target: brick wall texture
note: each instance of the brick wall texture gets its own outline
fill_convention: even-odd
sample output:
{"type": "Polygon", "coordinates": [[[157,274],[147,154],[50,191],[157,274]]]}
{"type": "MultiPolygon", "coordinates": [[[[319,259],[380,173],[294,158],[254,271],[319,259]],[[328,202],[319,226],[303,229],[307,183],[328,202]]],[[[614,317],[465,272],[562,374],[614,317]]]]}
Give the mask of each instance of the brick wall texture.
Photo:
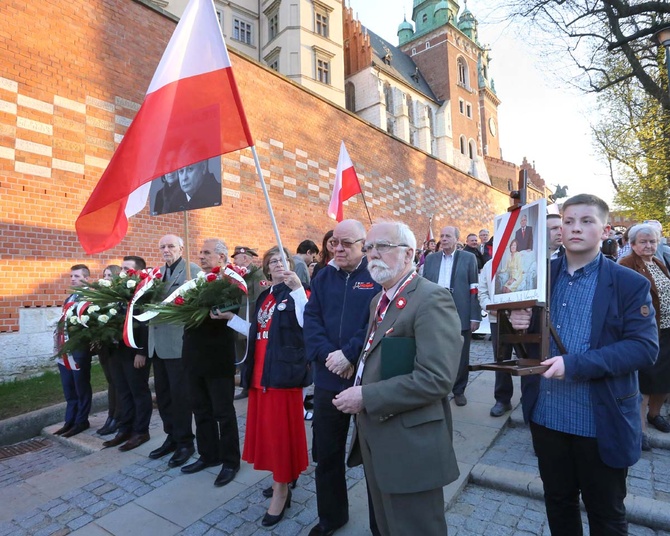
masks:
{"type": "MultiPolygon", "coordinates": [[[[67,292],[69,265],[85,261],[97,278],[106,264],[119,262],[124,254],[142,254],[151,265],[160,263],[157,240],[169,231],[183,236],[184,224],[182,214],[151,217],[147,210],[131,219],[129,234],[119,246],[100,255],[86,256],[75,237],[74,222],[136,112],[176,22],[136,0],[3,0],[0,9],[0,254],[0,332],[17,331],[20,308],[58,305],[67,292]]],[[[491,226],[494,215],[503,212],[510,203],[507,195],[476,180],[377,129],[259,65],[231,52],[233,66],[284,244],[292,251],[306,237],[320,243],[323,233],[335,225],[326,215],[341,139],[345,142],[358,172],[372,217],[401,219],[410,225],[420,239],[425,235],[430,214],[434,214],[433,229],[437,233],[442,225],[457,223],[464,233],[491,226]]],[[[203,238],[223,237],[231,249],[238,243],[264,250],[274,244],[273,232],[249,149],[223,157],[223,206],[189,213],[190,256],[194,260],[203,238]]],[[[367,220],[360,198],[345,206],[345,216],[367,220]]]]}

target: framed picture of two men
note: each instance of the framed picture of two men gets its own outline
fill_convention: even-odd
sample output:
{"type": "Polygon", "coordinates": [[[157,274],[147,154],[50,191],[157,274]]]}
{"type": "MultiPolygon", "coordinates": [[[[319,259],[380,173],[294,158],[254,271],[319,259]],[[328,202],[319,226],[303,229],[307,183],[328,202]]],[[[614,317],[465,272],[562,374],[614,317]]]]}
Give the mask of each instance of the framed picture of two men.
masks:
{"type": "Polygon", "coordinates": [[[494,235],[493,256],[490,286],[493,290],[493,303],[508,303],[535,300],[539,303],[544,303],[546,299],[547,269],[546,200],[542,199],[496,217],[494,221],[494,235]]]}

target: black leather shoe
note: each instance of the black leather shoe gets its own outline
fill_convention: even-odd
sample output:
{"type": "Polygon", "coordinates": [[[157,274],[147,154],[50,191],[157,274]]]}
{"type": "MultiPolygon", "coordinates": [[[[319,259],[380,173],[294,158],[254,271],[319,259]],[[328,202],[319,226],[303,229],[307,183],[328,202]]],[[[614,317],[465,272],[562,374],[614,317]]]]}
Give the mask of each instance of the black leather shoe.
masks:
{"type": "Polygon", "coordinates": [[[461,407],[467,405],[467,399],[464,394],[455,394],[454,397],[454,401],[456,405],[457,406],[461,407]]]}
{"type": "Polygon", "coordinates": [[[262,520],[262,525],[266,527],[270,527],[275,525],[281,521],[287,508],[290,508],[291,502],[291,490],[289,489],[284,505],[280,514],[276,515],[272,515],[268,513],[265,514],[262,520]]]}
{"type": "Polygon", "coordinates": [[[215,480],[214,485],[217,487],[221,487],[226,485],[232,481],[239,470],[239,467],[235,468],[232,468],[224,466],[215,480]]]}
{"type": "Polygon", "coordinates": [[[151,459],[158,459],[177,450],[177,445],[169,436],[161,446],[154,450],[149,453],[148,457],[151,459]]]}
{"type": "Polygon", "coordinates": [[[663,416],[659,415],[652,417],[648,414],[647,417],[647,421],[660,431],[664,433],[670,433],[670,424],[663,416]]]}
{"type": "Polygon", "coordinates": [[[110,417],[101,428],[96,431],[96,433],[103,436],[115,433],[118,429],[118,423],[115,419],[110,417]]]}
{"type": "Polygon", "coordinates": [[[336,528],[331,528],[331,529],[323,527],[321,524],[317,524],[312,528],[308,534],[308,536],[331,536],[338,530],[344,525],[336,528]]]}
{"type": "Polygon", "coordinates": [[[113,439],[103,442],[103,447],[107,448],[114,447],[126,442],[130,438],[132,434],[128,431],[129,432],[118,432],[116,436],[113,439]]]}
{"type": "Polygon", "coordinates": [[[177,448],[173,455],[168,462],[168,466],[172,468],[181,466],[194,454],[195,450],[193,446],[189,446],[187,447],[181,447],[177,448]]]}
{"type": "Polygon", "coordinates": [[[86,430],[90,427],[89,421],[85,421],[82,423],[76,424],[71,428],[67,431],[62,434],[61,437],[68,438],[80,433],[86,430]]]}
{"type": "Polygon", "coordinates": [[[54,435],[61,435],[67,432],[74,427],[74,423],[65,423],[64,426],[54,432],[54,435]]]}
{"type": "MultiPolygon", "coordinates": [[[[273,495],[273,489],[272,485],[262,491],[262,495],[266,498],[271,498],[273,495]]],[[[290,483],[289,486],[291,489],[295,489],[297,485],[297,479],[296,479],[290,483]]]]}
{"type": "Polygon", "coordinates": [[[509,403],[506,404],[501,402],[496,402],[496,404],[491,408],[490,412],[490,416],[494,417],[498,417],[503,416],[506,412],[511,411],[512,405],[509,403]]]}
{"type": "Polygon", "coordinates": [[[243,399],[248,398],[248,389],[242,389],[240,393],[234,396],[234,400],[239,400],[243,399]]]}
{"type": "Polygon", "coordinates": [[[150,437],[149,433],[145,433],[141,434],[132,434],[128,441],[119,447],[120,451],[124,452],[132,450],[149,441],[150,437]]]}
{"type": "Polygon", "coordinates": [[[199,472],[209,467],[218,466],[220,462],[208,462],[204,460],[200,457],[194,462],[181,468],[181,472],[187,474],[191,474],[199,472]]]}

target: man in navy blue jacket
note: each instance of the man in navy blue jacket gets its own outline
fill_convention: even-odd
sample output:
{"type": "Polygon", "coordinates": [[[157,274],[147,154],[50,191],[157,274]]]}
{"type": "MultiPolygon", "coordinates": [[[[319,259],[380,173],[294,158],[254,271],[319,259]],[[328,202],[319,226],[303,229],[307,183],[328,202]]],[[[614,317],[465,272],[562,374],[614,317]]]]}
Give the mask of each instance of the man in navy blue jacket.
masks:
{"type": "MultiPolygon", "coordinates": [[[[638,389],[637,370],[654,364],[658,351],[658,338],[647,280],[635,272],[607,261],[600,252],[600,241],[608,236],[608,208],[605,202],[593,195],[581,194],[568,199],[563,205],[562,233],[565,255],[553,261],[551,267],[551,318],[567,352],[561,353],[552,340],[550,358],[543,363],[550,367],[542,376],[527,376],[522,379],[522,403],[525,419],[529,422],[543,485],[547,515],[552,535],[580,536],[582,532],[579,502],[580,494],[586,508],[591,534],[626,535],[625,501],[627,468],[637,462],[641,454],[640,395],[638,389]]],[[[510,318],[514,329],[527,329],[531,324],[531,309],[511,311],[510,318]]]]}
{"type": "Polygon", "coordinates": [[[313,363],[314,383],[313,457],[317,464],[315,473],[319,523],[311,529],[309,536],[331,535],[348,521],[348,503],[345,470],[346,440],[351,416],[341,412],[332,404],[336,395],[353,385],[354,368],[365,342],[370,301],[382,288],[374,282],[367,269],[367,261],[362,251],[366,233],[363,225],[355,220],[344,220],[335,227],[330,243],[334,250],[334,259],[311,281],[311,295],[305,310],[304,335],[308,359],[313,363]]]}

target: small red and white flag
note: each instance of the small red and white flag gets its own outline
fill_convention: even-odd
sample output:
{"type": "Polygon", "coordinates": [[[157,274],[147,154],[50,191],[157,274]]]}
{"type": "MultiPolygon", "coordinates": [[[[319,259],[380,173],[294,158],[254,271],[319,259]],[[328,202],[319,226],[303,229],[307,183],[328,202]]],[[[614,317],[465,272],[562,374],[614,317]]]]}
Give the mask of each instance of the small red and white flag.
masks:
{"type": "Polygon", "coordinates": [[[362,192],[359,181],[352,162],[346,149],[344,142],[342,140],[338,162],[335,181],[332,195],[327,214],[338,222],[343,221],[343,203],[348,199],[362,192]]]}
{"type": "Polygon", "coordinates": [[[127,231],[129,217],[138,213],[146,206],[151,180],[191,164],[254,145],[233,75],[230,61],[212,0],[190,0],[170,40],[149,87],[143,103],[75,224],[80,243],[88,254],[104,251],[120,243],[127,231]]]}
{"type": "Polygon", "coordinates": [[[429,224],[425,242],[426,242],[426,244],[432,240],[434,240],[434,236],[432,228],[432,222],[433,216],[430,216],[429,220],[429,224]]]}

